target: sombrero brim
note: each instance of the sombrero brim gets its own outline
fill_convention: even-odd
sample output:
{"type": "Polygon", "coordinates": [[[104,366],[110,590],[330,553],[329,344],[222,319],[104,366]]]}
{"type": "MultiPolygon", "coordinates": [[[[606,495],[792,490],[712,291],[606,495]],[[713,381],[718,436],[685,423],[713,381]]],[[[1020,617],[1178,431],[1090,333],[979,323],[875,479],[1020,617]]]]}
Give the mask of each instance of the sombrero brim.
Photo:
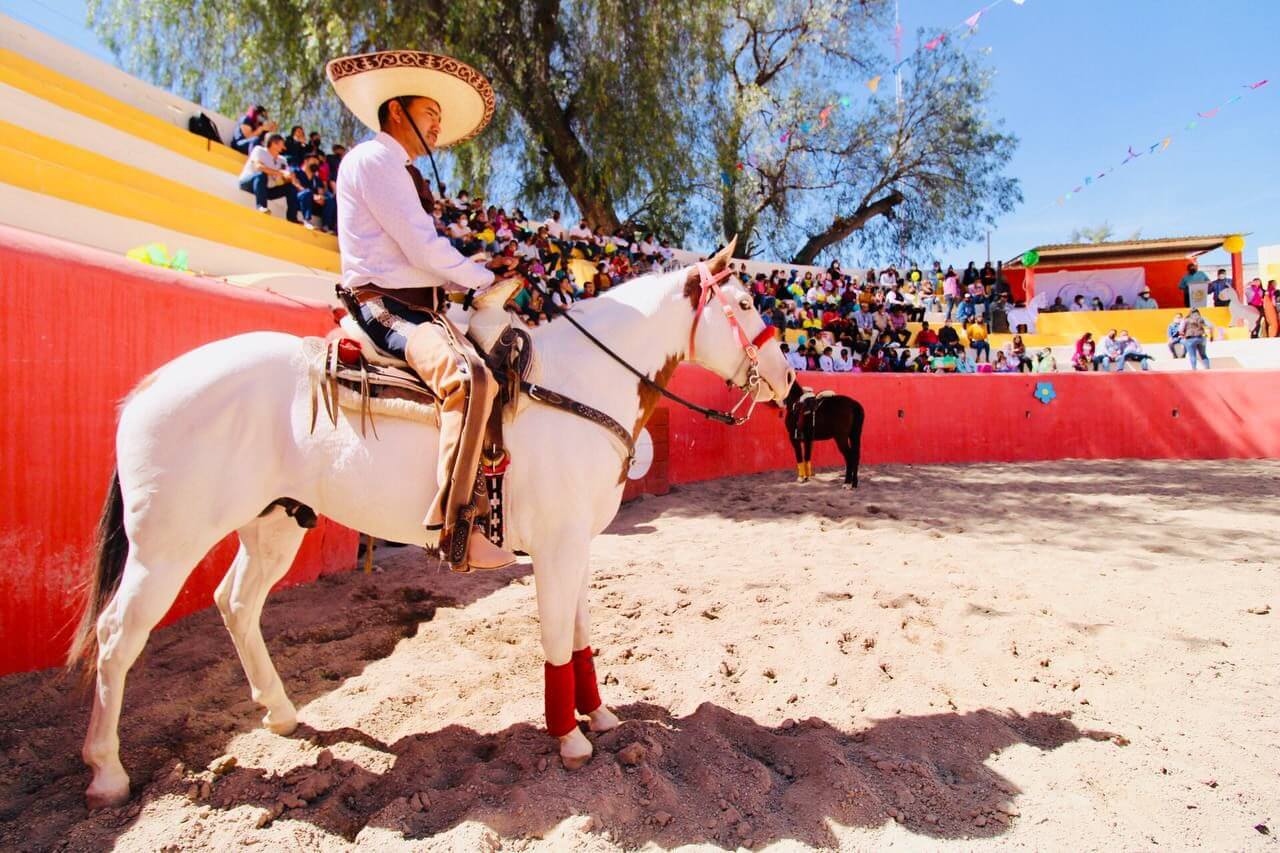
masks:
{"type": "Polygon", "coordinates": [[[399,50],[347,56],[330,61],[326,67],[326,73],[338,96],[361,122],[375,132],[379,130],[378,109],[385,101],[402,96],[423,96],[437,101],[441,109],[441,124],[435,147],[442,148],[473,138],[490,122],[494,109],[494,94],[488,80],[474,68],[453,58],[417,51],[399,50]]]}

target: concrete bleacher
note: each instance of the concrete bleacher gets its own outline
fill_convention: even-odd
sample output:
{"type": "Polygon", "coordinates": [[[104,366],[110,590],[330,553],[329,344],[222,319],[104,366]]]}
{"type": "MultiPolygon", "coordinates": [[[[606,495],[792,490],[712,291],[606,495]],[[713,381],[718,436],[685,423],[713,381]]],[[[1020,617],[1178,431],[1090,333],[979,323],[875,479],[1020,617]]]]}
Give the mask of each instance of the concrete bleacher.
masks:
{"type": "Polygon", "coordinates": [[[186,120],[203,110],[229,138],[231,126],[226,118],[141,81],[0,14],[0,218],[1,222],[121,253],[135,246],[158,241],[187,251],[191,268],[230,278],[256,273],[244,282],[256,287],[264,275],[275,283],[286,282],[293,294],[331,299],[334,275],[340,267],[336,239],[285,221],[283,199],[272,203],[273,215],[258,214],[251,195],[240,190],[237,179],[245,159],[239,152],[189,133],[186,120]]]}

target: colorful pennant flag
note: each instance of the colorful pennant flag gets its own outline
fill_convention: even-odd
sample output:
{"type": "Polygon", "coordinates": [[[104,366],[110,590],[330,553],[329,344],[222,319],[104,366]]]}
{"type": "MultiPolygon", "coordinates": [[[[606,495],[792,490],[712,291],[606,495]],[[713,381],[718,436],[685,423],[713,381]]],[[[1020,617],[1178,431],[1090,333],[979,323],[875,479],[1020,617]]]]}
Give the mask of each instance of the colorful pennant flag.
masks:
{"type": "MultiPolygon", "coordinates": [[[[1127,147],[1126,157],[1118,165],[1123,166],[1145,154],[1152,154],[1168,149],[1174,139],[1171,133],[1148,146],[1145,152],[1138,151],[1131,145],[1127,147]]],[[[1210,120],[1216,117],[1222,109],[1243,99],[1243,94],[1237,94],[1211,109],[1195,113],[1199,119],[1210,120]]],[[[1073,196],[1092,184],[1094,179],[1086,178],[1083,185],[1079,186],[1055,199],[1055,204],[1061,206],[1065,200],[1070,200],[1073,196]]],[[[1252,84],[1246,84],[1242,87],[1253,91],[1268,83],[1265,79],[1252,84]]],[[[1185,123],[1184,130],[1189,131],[1196,129],[1199,123],[1197,118],[1185,123]]],[[[1097,174],[1096,179],[1100,180],[1113,172],[1114,166],[1097,174]]]]}
{"type": "Polygon", "coordinates": [[[965,25],[971,30],[975,30],[982,15],[985,10],[979,10],[964,21],[965,25]]]}
{"type": "Polygon", "coordinates": [[[947,34],[943,33],[930,40],[924,44],[924,48],[931,51],[937,49],[945,40],[947,34]]]}
{"type": "Polygon", "coordinates": [[[879,86],[882,78],[880,75],[878,75],[867,81],[866,86],[873,94],[877,92],[879,86]]]}

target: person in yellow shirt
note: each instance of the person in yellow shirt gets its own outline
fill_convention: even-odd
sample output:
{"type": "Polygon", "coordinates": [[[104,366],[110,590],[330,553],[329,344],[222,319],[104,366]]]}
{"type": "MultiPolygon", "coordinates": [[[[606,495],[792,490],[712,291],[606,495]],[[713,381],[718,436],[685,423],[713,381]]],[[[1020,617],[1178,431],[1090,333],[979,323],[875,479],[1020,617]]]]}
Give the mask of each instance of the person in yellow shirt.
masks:
{"type": "Polygon", "coordinates": [[[988,330],[984,322],[980,319],[975,318],[970,324],[965,327],[965,333],[968,339],[970,347],[973,349],[975,362],[983,360],[990,364],[990,345],[988,339],[988,330]]]}

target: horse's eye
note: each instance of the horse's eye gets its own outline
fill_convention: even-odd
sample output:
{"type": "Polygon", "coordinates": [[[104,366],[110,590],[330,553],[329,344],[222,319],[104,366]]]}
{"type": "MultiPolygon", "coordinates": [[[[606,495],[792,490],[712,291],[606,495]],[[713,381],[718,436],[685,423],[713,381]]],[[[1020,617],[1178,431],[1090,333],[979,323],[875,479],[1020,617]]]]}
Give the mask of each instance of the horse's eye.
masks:
{"type": "Polygon", "coordinates": [[[739,306],[742,310],[747,311],[751,309],[752,305],[751,300],[746,297],[742,297],[744,298],[740,299],[739,306]]]}

